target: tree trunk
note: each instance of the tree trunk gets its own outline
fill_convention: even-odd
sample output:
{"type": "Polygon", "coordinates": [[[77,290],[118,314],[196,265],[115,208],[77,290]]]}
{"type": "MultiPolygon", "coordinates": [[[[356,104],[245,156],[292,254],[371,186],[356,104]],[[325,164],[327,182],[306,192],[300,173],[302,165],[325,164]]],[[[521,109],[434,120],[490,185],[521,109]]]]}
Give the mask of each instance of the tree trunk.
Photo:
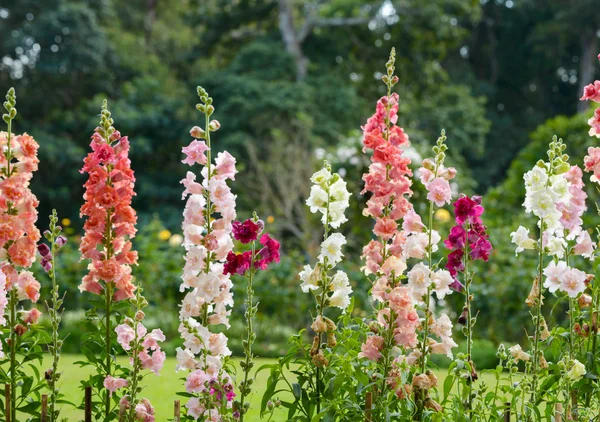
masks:
{"type": "MultiPolygon", "coordinates": [[[[578,95],[583,95],[583,90],[586,85],[592,83],[594,78],[596,58],[598,45],[597,39],[598,39],[595,33],[587,34],[589,33],[585,33],[580,37],[582,50],[580,58],[579,90],[578,95]]],[[[582,101],[578,101],[577,106],[577,111],[580,112],[586,110],[588,106],[588,102],[582,101]]]]}
{"type": "Polygon", "coordinates": [[[144,18],[144,29],[145,41],[147,47],[150,42],[152,32],[154,23],[156,19],[156,9],[158,0],[146,0],[146,14],[144,18]]]}
{"type": "Polygon", "coordinates": [[[302,49],[301,42],[298,37],[294,24],[292,7],[289,0],[279,0],[279,28],[286,47],[287,52],[293,57],[296,65],[296,77],[297,81],[301,81],[307,76],[307,70],[308,60],[304,55],[302,49]]]}

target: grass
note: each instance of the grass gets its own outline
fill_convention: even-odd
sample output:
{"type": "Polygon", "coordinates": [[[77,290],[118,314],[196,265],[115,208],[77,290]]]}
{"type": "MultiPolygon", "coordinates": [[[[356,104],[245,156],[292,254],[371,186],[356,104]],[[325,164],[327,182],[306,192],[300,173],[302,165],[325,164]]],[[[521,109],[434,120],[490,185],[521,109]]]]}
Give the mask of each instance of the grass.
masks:
{"type": "MultiPolygon", "coordinates": [[[[148,375],[144,381],[146,387],[143,393],[153,404],[156,409],[156,421],[166,421],[173,417],[173,406],[174,400],[181,399],[182,407],[187,399],[176,396],[176,392],[182,390],[183,382],[180,378],[184,377],[185,372],[175,373],[174,369],[177,362],[173,356],[166,360],[161,376],[148,375]]],[[[69,401],[76,403],[81,403],[83,396],[83,392],[80,387],[80,381],[87,378],[91,371],[91,367],[81,368],[73,362],[82,360],[84,356],[76,355],[62,355],[60,363],[60,369],[63,373],[61,377],[61,390],[69,401]]],[[[254,394],[250,396],[251,408],[247,420],[252,421],[260,421],[259,413],[262,396],[269,375],[268,371],[262,371],[258,376],[254,385],[254,394]]],[[[70,421],[79,421],[83,419],[83,411],[66,406],[61,412],[61,417],[66,418],[70,421]]],[[[495,384],[494,377],[489,374],[483,374],[480,378],[490,386],[495,384]]],[[[266,363],[274,363],[276,359],[257,359],[255,369],[266,363]]],[[[447,371],[441,369],[437,373],[440,389],[447,371]]],[[[283,409],[278,415],[276,414],[272,421],[277,422],[286,420],[283,409]]],[[[126,358],[122,358],[122,363],[126,364],[126,358]]],[[[50,364],[50,358],[45,366],[50,364]]]]}

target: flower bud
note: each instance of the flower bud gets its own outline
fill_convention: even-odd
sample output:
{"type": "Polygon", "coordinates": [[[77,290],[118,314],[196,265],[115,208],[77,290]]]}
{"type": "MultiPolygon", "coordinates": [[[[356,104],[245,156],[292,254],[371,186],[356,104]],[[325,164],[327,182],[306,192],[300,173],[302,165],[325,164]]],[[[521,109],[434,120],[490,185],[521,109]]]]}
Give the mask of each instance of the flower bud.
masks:
{"type": "Polygon", "coordinates": [[[200,139],[204,139],[205,135],[205,131],[201,128],[199,126],[195,126],[190,130],[190,134],[193,138],[200,139]]]}
{"type": "Polygon", "coordinates": [[[64,246],[67,242],[67,238],[65,236],[61,235],[62,236],[58,236],[55,242],[56,245],[60,248],[64,246]]]}
{"type": "Polygon", "coordinates": [[[135,317],[137,321],[142,321],[144,319],[145,315],[143,311],[140,310],[136,312],[135,317]]]}
{"type": "Polygon", "coordinates": [[[434,412],[439,413],[443,410],[442,406],[429,397],[427,397],[424,402],[424,407],[433,410],[434,412]]]}
{"type": "Polygon", "coordinates": [[[15,333],[19,336],[20,336],[24,335],[27,331],[27,327],[21,324],[19,324],[14,327],[15,333]]]}
{"type": "Polygon", "coordinates": [[[50,249],[47,244],[43,243],[40,243],[37,247],[38,251],[42,257],[47,257],[51,253],[50,249]]]}
{"type": "Polygon", "coordinates": [[[579,307],[582,309],[589,307],[592,303],[592,298],[590,295],[586,294],[582,294],[579,298],[578,301],[579,307]]]}
{"type": "Polygon", "coordinates": [[[545,369],[547,369],[549,366],[543,354],[544,353],[540,353],[539,358],[539,362],[540,368],[545,369]]]}
{"type": "Polygon", "coordinates": [[[585,282],[584,282],[586,286],[590,284],[592,280],[593,281],[595,277],[593,274],[587,274],[587,276],[585,282]]]}
{"type": "Polygon", "coordinates": [[[318,335],[314,337],[311,349],[310,350],[310,355],[313,356],[318,353],[320,352],[320,339],[318,335]]]}
{"type": "Polygon", "coordinates": [[[333,348],[337,345],[337,342],[336,337],[334,332],[329,332],[327,336],[327,343],[328,347],[333,348]]]}
{"type": "Polygon", "coordinates": [[[458,319],[458,323],[462,325],[466,325],[468,318],[468,308],[466,307],[464,307],[461,314],[458,319]]]}
{"type": "Polygon", "coordinates": [[[210,132],[214,132],[218,130],[221,126],[218,120],[213,120],[209,123],[209,127],[208,127],[210,132]]]}

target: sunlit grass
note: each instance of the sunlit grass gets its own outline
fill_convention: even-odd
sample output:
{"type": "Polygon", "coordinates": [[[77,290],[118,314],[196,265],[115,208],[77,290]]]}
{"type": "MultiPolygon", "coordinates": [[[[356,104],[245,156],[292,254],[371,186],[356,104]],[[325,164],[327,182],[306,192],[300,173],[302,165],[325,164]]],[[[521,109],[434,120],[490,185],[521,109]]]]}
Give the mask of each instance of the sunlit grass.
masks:
{"type": "MultiPolygon", "coordinates": [[[[173,401],[181,399],[182,407],[187,399],[178,397],[175,393],[183,389],[183,382],[180,378],[184,376],[185,372],[175,373],[174,369],[176,364],[175,358],[171,357],[166,360],[161,376],[148,375],[145,381],[146,388],[143,393],[153,404],[156,409],[156,421],[165,421],[173,417],[173,401]]],[[[60,365],[60,369],[63,373],[60,380],[61,390],[69,401],[76,403],[82,403],[83,393],[80,382],[90,375],[92,368],[88,367],[81,368],[73,362],[84,359],[81,355],[62,355],[60,365]]],[[[265,389],[269,371],[262,371],[257,377],[254,387],[254,394],[250,396],[251,408],[248,418],[249,421],[260,421],[259,413],[262,394],[265,389]]],[[[78,421],[83,419],[83,411],[66,405],[61,412],[61,417],[66,418],[70,421],[78,421]]],[[[495,384],[493,376],[489,374],[483,374],[480,378],[490,386],[495,384]]],[[[446,370],[435,371],[439,379],[440,391],[446,374],[446,370]]],[[[283,408],[271,421],[283,421],[287,418],[283,408]]],[[[276,359],[258,359],[255,368],[267,363],[275,363],[276,359]]],[[[122,363],[126,364],[126,358],[122,357],[122,363]]],[[[46,362],[50,364],[49,357],[46,362]]],[[[240,359],[234,359],[236,363],[240,359]]]]}

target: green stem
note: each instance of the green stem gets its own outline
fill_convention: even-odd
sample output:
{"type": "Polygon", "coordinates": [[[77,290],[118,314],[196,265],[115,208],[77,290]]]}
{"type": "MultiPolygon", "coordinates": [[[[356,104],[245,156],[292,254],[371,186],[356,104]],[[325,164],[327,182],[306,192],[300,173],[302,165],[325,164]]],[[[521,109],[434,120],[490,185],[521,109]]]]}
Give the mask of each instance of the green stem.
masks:
{"type": "Polygon", "coordinates": [[[10,338],[11,342],[10,347],[10,375],[11,395],[10,399],[11,403],[11,421],[16,421],[17,393],[16,389],[17,387],[16,361],[17,341],[17,336],[15,328],[17,324],[17,318],[16,311],[18,300],[16,286],[13,286],[10,292],[10,338]]]}
{"type": "MultiPolygon", "coordinates": [[[[421,353],[422,353],[422,362],[421,373],[425,373],[427,366],[427,346],[430,326],[429,325],[430,303],[429,298],[431,294],[431,285],[428,289],[426,301],[424,328],[424,334],[421,353]]],[[[434,215],[433,208],[433,202],[430,200],[429,205],[428,250],[428,265],[430,270],[432,269],[433,263],[432,245],[433,215],[434,215]]],[[[437,165],[436,169],[435,173],[437,173],[437,165]]]]}
{"type": "MultiPolygon", "coordinates": [[[[111,320],[110,322],[111,314],[112,284],[106,283],[106,287],[105,316],[105,321],[106,351],[106,377],[111,376],[111,320]]],[[[110,408],[110,404],[111,398],[109,393],[107,389],[106,393],[105,404],[105,408],[106,420],[109,420],[110,408]]]]}
{"type": "Polygon", "coordinates": [[[465,247],[463,259],[464,263],[465,290],[467,314],[467,357],[471,371],[467,382],[468,388],[467,408],[469,415],[471,415],[472,409],[472,393],[473,383],[472,374],[473,370],[472,365],[472,333],[473,329],[472,324],[471,296],[470,292],[471,280],[468,267],[469,261],[469,246],[468,237],[469,225],[467,224],[465,228],[465,247]]]}
{"type": "Polygon", "coordinates": [[[59,345],[59,333],[58,331],[61,318],[59,306],[59,289],[56,280],[56,260],[57,248],[55,243],[56,239],[54,235],[52,235],[52,250],[51,248],[52,260],[51,276],[52,284],[52,333],[53,359],[51,379],[50,415],[51,422],[55,422],[57,420],[56,409],[56,402],[58,398],[58,389],[57,385],[58,371],[58,366],[60,354],[59,345]]]}
{"type": "Polygon", "coordinates": [[[543,242],[544,220],[540,219],[540,233],[539,252],[538,295],[536,306],[536,314],[534,340],[534,351],[532,373],[532,388],[531,399],[533,406],[537,401],[537,388],[539,365],[539,347],[541,327],[540,323],[541,319],[543,275],[543,269],[544,247],[543,242]]]}
{"type": "Polygon", "coordinates": [[[130,400],[131,405],[130,406],[129,418],[128,418],[130,422],[134,422],[136,420],[135,413],[135,408],[137,399],[137,395],[139,380],[139,375],[141,368],[141,362],[139,358],[140,344],[140,340],[138,336],[138,325],[141,323],[136,319],[134,324],[135,336],[133,354],[133,371],[131,377],[131,385],[129,390],[130,400]]]}
{"type": "Polygon", "coordinates": [[[245,401],[247,395],[250,391],[248,381],[250,376],[251,366],[253,358],[252,351],[252,345],[254,341],[253,322],[254,309],[253,306],[253,287],[254,265],[256,245],[253,241],[252,248],[251,265],[248,277],[247,294],[246,307],[247,339],[246,337],[247,344],[244,350],[245,357],[244,374],[244,380],[241,386],[241,397],[240,401],[241,405],[240,414],[240,422],[243,422],[246,410],[245,401]]]}

